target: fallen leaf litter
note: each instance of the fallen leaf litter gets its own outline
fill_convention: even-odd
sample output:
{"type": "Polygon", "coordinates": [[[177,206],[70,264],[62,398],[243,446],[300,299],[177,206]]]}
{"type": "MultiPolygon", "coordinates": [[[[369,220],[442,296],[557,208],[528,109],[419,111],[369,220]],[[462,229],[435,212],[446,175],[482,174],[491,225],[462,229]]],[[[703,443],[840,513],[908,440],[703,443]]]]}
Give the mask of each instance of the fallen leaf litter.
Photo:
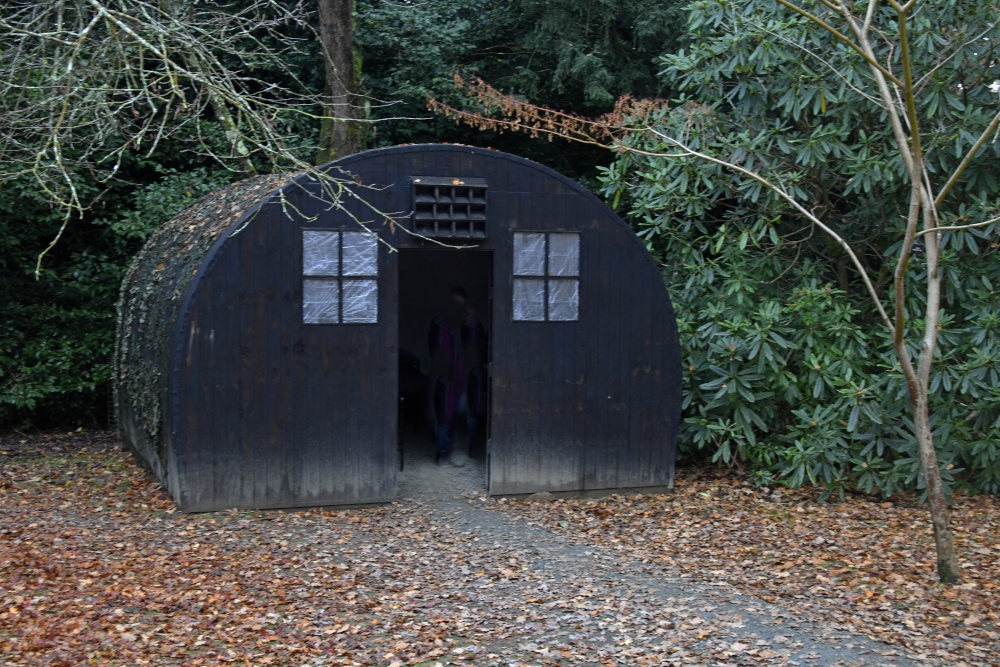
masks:
{"type": "Polygon", "coordinates": [[[908,501],[888,504],[853,497],[844,503],[816,504],[811,491],[761,492],[732,476],[679,470],[676,494],[533,503],[485,498],[475,491],[453,499],[411,499],[363,510],[182,514],[110,434],[9,436],[0,441],[0,665],[10,665],[422,665],[542,666],[547,665],[998,665],[997,588],[1000,577],[1000,506],[993,498],[960,498],[953,518],[969,580],[960,587],[944,588],[933,584],[931,542],[923,508],[908,501]]]}

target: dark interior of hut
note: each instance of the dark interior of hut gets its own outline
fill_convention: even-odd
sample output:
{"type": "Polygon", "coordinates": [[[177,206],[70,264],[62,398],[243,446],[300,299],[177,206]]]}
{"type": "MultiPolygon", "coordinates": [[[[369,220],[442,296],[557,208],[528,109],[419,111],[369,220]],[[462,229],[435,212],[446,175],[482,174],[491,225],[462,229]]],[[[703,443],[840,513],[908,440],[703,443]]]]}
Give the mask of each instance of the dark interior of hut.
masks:
{"type": "MultiPolygon", "coordinates": [[[[459,369],[450,368],[467,378],[477,369],[481,376],[471,389],[468,382],[462,387],[466,401],[447,410],[455,415],[448,429],[453,449],[474,459],[484,459],[489,425],[489,384],[486,371],[489,361],[490,340],[492,252],[463,248],[417,248],[399,250],[399,424],[400,452],[404,466],[434,460],[437,448],[435,438],[435,413],[442,413],[438,390],[438,411],[435,410],[435,380],[443,373],[448,373],[450,364],[442,360],[442,351],[431,349],[440,342],[440,325],[446,320],[459,331],[464,323],[467,335],[470,326],[481,325],[482,342],[464,340],[459,369]],[[480,413],[470,433],[469,410],[480,413]],[[464,305],[457,300],[456,294],[459,290],[465,294],[464,305]]],[[[462,345],[460,338],[455,344],[462,345]]]]}

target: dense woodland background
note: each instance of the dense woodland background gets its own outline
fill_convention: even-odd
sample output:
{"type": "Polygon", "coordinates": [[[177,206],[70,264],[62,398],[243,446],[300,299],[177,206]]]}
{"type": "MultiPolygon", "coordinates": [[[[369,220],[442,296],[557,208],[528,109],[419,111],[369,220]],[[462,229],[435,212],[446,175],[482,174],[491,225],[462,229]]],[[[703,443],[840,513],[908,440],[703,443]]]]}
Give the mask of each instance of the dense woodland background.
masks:
{"type": "MultiPolygon", "coordinates": [[[[359,118],[352,138],[360,149],[414,142],[449,142],[491,147],[535,159],[589,186],[630,222],[661,264],[677,310],[685,354],[685,413],[680,445],[681,459],[745,467],[759,484],[822,484],[833,494],[853,490],[885,495],[923,486],[897,360],[869,299],[843,252],[776,196],[712,164],[675,156],[649,132],[628,136],[631,147],[657,156],[511,132],[485,131],[428,111],[428,99],[488,116],[492,112],[455,84],[454,74],[481,78],[500,92],[592,119],[612,112],[621,96],[658,101],[643,117],[618,119],[683,135],[697,149],[748,165],[787,185],[847,238],[882,292],[889,290],[908,193],[884,116],[868,102],[862,62],[830,37],[771,0],[642,1],[634,0],[437,0],[430,2],[358,0],[353,9],[351,112],[359,118]]],[[[200,11],[228,15],[235,45],[258,57],[255,63],[205,37],[201,42],[228,72],[254,72],[244,83],[256,95],[277,86],[300,105],[296,114],[276,114],[283,153],[242,146],[232,131],[252,116],[197,76],[185,83],[165,75],[158,95],[206,102],[136,108],[119,89],[120,124],[95,126],[85,114],[54,148],[44,123],[24,111],[46,96],[45,82],[73,42],[44,45],[28,60],[26,24],[41,35],[45,21],[90,20],[90,4],[23,2],[0,26],[26,47],[0,53],[0,295],[0,423],[5,429],[106,424],[118,285],[130,260],[148,235],[199,196],[252,173],[294,168],[321,150],[323,99],[331,95],[313,3],[280,10],[268,2],[176,3],[171,26],[198,25],[200,11]],[[61,232],[67,210],[53,202],[70,183],[81,202],[36,275],[38,257],[61,232]],[[153,118],[161,134],[142,144],[127,137],[136,118],[153,118]],[[38,176],[59,152],[74,159],[58,176],[38,176]]],[[[994,223],[942,234],[944,285],[939,357],[932,381],[935,434],[943,474],[952,489],[1000,493],[1000,260],[994,223]]],[[[1000,107],[999,12],[994,2],[954,0],[917,14],[909,28],[919,56],[920,102],[929,167],[936,174],[952,169],[1000,107]]],[[[942,206],[942,224],[969,225],[996,218],[1000,207],[1000,141],[993,136],[942,206]]],[[[107,78],[133,46],[113,56],[92,53],[89,67],[107,78]]],[[[130,0],[126,14],[139,34],[142,2],[130,0]]],[[[919,327],[922,296],[916,289],[905,297],[919,327]]],[[[143,71],[157,72],[157,59],[146,53],[143,71]]]]}

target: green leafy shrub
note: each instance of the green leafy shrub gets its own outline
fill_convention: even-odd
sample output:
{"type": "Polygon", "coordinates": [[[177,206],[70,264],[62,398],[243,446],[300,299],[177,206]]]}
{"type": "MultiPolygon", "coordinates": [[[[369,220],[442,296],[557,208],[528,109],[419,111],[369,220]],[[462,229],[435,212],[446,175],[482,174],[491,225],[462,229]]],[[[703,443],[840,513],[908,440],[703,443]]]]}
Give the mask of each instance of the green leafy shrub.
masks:
{"type": "MultiPolygon", "coordinates": [[[[830,268],[804,258],[794,263],[777,262],[767,225],[760,223],[752,242],[742,248],[738,242],[717,243],[726,230],[705,228],[659,236],[662,254],[669,257],[668,281],[678,318],[685,370],[684,414],[680,437],[682,457],[748,466],[760,483],[823,484],[833,493],[855,490],[888,496],[901,490],[921,488],[922,478],[908,419],[906,389],[880,323],[871,317],[863,294],[849,294],[833,286],[830,268]]],[[[975,491],[996,493],[1000,444],[1000,390],[996,389],[996,356],[1000,354],[1000,340],[981,326],[991,316],[974,299],[955,307],[948,320],[945,351],[938,363],[933,408],[937,421],[936,435],[945,479],[975,491]]],[[[1000,274],[1000,261],[990,256],[992,269],[1000,274]]]]}
{"type": "Polygon", "coordinates": [[[203,167],[158,167],[151,169],[151,182],[138,186],[121,186],[108,194],[101,216],[71,223],[59,244],[46,257],[37,280],[34,275],[37,256],[55,234],[61,221],[32,187],[6,188],[0,195],[0,206],[13,213],[0,221],[0,239],[10,251],[0,262],[0,291],[11,297],[0,304],[0,426],[100,423],[107,422],[111,355],[114,343],[115,309],[120,282],[132,256],[147,236],[191,202],[228,181],[229,172],[203,167]]]}
{"type": "MultiPolygon", "coordinates": [[[[829,34],[783,7],[764,0],[701,0],[689,6],[689,48],[662,58],[664,83],[680,96],[672,106],[653,113],[624,142],[636,152],[622,151],[601,176],[606,197],[622,210],[662,264],[678,315],[685,362],[684,416],[680,440],[682,456],[748,467],[759,483],[818,484],[837,494],[850,490],[886,495],[923,486],[904,381],[888,333],[854,267],[842,250],[765,186],[717,164],[682,153],[662,136],[678,137],[693,149],[763,175],[781,186],[847,239],[888,308],[892,308],[892,279],[909,192],[890,128],[865,91],[870,85],[857,54],[837,48],[829,34]]],[[[942,233],[943,292],[937,359],[931,385],[931,411],[942,474],[947,484],[980,492],[1000,493],[1000,351],[998,295],[1000,263],[994,228],[986,226],[942,233]]],[[[930,54],[917,73],[927,79],[920,95],[929,130],[923,140],[934,174],[950,171],[1000,105],[987,73],[995,53],[963,39],[990,25],[988,43],[1000,42],[1000,28],[974,3],[961,2],[921,14],[910,27],[914,41],[930,54]]],[[[941,226],[958,226],[993,218],[1000,212],[1000,141],[987,144],[941,209],[941,226]]],[[[921,265],[917,255],[905,297],[912,332],[922,329],[921,265]]]]}

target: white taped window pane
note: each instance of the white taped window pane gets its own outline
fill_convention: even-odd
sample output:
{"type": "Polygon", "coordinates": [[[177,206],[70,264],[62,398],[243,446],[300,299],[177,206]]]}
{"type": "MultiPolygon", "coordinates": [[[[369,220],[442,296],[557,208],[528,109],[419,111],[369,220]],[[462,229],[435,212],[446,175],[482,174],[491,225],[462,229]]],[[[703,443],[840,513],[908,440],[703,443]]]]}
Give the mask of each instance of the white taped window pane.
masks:
{"type": "Polygon", "coordinates": [[[579,235],[575,233],[551,233],[549,237],[549,276],[579,276],[579,260],[580,250],[579,235]]]}
{"type": "Polygon", "coordinates": [[[545,269],[545,233],[514,233],[514,244],[513,271],[514,275],[543,276],[545,269]]]}
{"type": "Polygon", "coordinates": [[[339,260],[339,232],[311,231],[303,231],[303,274],[310,276],[338,276],[339,260]]]}
{"type": "Polygon", "coordinates": [[[513,319],[519,321],[545,321],[545,279],[513,279],[513,319]]]}
{"type": "Polygon", "coordinates": [[[303,322],[307,324],[337,324],[339,320],[339,286],[337,281],[309,279],[304,279],[303,284],[303,322]]]}
{"type": "Polygon", "coordinates": [[[378,265],[378,248],[376,235],[366,232],[343,232],[343,257],[342,276],[376,276],[378,265]]]}
{"type": "Polygon", "coordinates": [[[378,311],[378,295],[377,280],[344,280],[343,285],[343,323],[377,323],[378,311]]]}
{"type": "Polygon", "coordinates": [[[550,321],[577,321],[579,317],[579,280],[562,280],[554,279],[549,281],[549,290],[548,301],[550,321]]]}

